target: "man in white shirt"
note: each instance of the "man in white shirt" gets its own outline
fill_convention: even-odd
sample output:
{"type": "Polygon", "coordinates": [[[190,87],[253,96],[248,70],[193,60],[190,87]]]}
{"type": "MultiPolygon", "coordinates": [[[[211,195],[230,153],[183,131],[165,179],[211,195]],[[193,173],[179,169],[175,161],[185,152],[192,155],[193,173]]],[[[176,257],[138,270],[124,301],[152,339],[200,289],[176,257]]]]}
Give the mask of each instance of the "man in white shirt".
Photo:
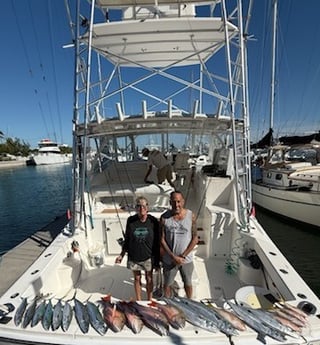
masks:
{"type": "Polygon", "coordinates": [[[157,150],[153,150],[151,151],[147,148],[142,149],[142,154],[144,157],[148,157],[147,163],[148,167],[148,169],[144,179],[144,182],[148,183],[148,178],[152,170],[152,166],[154,165],[157,169],[157,175],[158,183],[160,184],[164,182],[166,178],[168,182],[174,189],[175,187],[172,181],[172,168],[170,164],[161,152],[157,150]]]}

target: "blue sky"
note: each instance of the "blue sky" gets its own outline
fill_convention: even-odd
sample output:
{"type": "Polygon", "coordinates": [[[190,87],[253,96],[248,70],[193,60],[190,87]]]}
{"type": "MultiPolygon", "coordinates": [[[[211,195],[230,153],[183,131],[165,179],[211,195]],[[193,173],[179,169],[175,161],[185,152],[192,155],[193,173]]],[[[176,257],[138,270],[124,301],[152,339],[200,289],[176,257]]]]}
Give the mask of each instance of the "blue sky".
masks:
{"type": "MultiPolygon", "coordinates": [[[[0,75],[1,108],[0,113],[0,129],[6,136],[20,138],[35,147],[40,139],[46,137],[71,145],[71,127],[73,96],[73,50],[61,48],[72,40],[63,0],[9,0],[2,2],[2,41],[0,75]]],[[[320,60],[320,26],[318,18],[320,7],[320,0],[309,0],[303,3],[298,0],[279,0],[279,29],[277,57],[277,74],[274,121],[274,130],[276,134],[282,135],[286,133],[295,134],[320,130],[320,103],[319,98],[320,60]]],[[[250,108],[252,132],[251,137],[253,141],[265,134],[269,127],[271,31],[271,0],[255,0],[249,32],[254,37],[249,43],[250,108]]]]}

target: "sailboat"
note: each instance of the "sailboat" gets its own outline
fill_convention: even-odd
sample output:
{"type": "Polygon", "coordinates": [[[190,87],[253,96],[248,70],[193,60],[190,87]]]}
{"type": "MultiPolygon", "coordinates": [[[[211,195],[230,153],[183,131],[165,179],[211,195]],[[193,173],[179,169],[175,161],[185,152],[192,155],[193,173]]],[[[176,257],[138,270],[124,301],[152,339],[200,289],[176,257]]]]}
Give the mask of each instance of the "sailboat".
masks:
{"type": "Polygon", "coordinates": [[[273,141],[273,124],[275,75],[277,14],[277,1],[273,1],[273,32],[272,55],[271,93],[270,110],[270,129],[266,136],[259,142],[257,146],[264,147],[268,146],[268,154],[262,163],[261,159],[253,168],[254,173],[252,187],[253,202],[257,205],[277,214],[295,221],[297,221],[319,229],[320,197],[320,150],[319,141],[316,140],[313,145],[313,139],[318,138],[317,134],[308,136],[291,138],[279,138],[279,143],[277,146],[273,141]],[[299,158],[294,153],[298,151],[302,152],[299,158]],[[309,152],[313,159],[309,159],[305,156],[309,152]],[[309,140],[308,144],[305,140],[309,140]]]}
{"type": "MultiPolygon", "coordinates": [[[[11,344],[194,344],[316,344],[320,342],[319,299],[275,245],[252,213],[249,124],[246,46],[248,20],[251,16],[251,3],[239,1],[169,0],[108,0],[90,1],[78,0],[75,13],[67,5],[75,52],[75,93],[73,127],[73,190],[70,222],[34,263],[0,298],[0,305],[12,304],[11,311],[2,307],[7,322],[0,323],[0,342],[11,344]],[[154,303],[146,300],[146,288],[143,284],[143,300],[134,302],[134,284],[131,270],[126,267],[126,262],[115,264],[121,246],[128,217],[135,214],[136,198],[143,196],[149,201],[149,213],[158,219],[170,206],[170,195],[175,190],[182,191],[187,207],[195,213],[198,242],[193,251],[194,272],[192,276],[193,296],[186,298],[182,280],[178,273],[173,286],[175,297],[163,296],[162,270],[154,272],[154,303]],[[174,187],[166,181],[159,185],[154,168],[149,177],[153,184],[145,183],[146,161],[139,155],[151,136],[155,139],[170,162],[170,144],[179,148],[174,166],[174,187]],[[191,137],[190,143],[204,143],[210,164],[191,163],[182,145],[191,137]],[[41,306],[43,301],[47,311],[39,323],[29,324],[31,311],[41,306]],[[163,314],[164,307],[174,311],[185,322],[172,326],[172,317],[163,314]],[[143,327],[130,327],[131,319],[142,321],[143,327]],[[197,78],[190,80],[188,69],[199,72],[197,78]],[[136,306],[123,314],[122,303],[136,306]],[[291,312],[291,321],[278,315],[291,312]],[[190,87],[195,98],[190,110],[190,87]],[[58,317],[63,306],[61,329],[58,317]],[[114,113],[106,112],[112,106],[114,113]],[[57,317],[50,320],[53,311],[57,317]],[[284,326],[279,320],[292,326],[284,326]]],[[[189,147],[191,153],[197,148],[189,147]]]]}

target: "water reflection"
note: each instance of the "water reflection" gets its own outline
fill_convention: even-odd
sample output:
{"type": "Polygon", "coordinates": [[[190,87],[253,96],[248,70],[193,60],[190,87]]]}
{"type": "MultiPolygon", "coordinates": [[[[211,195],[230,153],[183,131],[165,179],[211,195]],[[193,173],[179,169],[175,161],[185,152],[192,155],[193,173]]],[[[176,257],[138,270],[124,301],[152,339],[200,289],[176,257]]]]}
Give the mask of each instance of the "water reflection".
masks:
{"type": "Polygon", "coordinates": [[[319,248],[320,240],[320,228],[315,228],[310,226],[298,224],[279,217],[261,208],[257,207],[256,212],[256,217],[263,226],[265,230],[274,242],[294,267],[316,294],[320,297],[320,281],[318,268],[320,265],[320,252],[319,248]]]}

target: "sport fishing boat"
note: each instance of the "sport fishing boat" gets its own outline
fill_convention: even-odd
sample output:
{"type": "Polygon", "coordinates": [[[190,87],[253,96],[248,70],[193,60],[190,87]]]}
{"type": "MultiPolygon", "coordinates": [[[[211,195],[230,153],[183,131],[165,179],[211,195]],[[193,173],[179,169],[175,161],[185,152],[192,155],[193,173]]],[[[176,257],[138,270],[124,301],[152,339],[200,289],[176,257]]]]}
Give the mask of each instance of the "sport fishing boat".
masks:
{"type": "Polygon", "coordinates": [[[134,0],[112,0],[86,1],[78,0],[75,14],[67,5],[76,56],[75,76],[73,176],[71,219],[62,232],[30,267],[0,298],[1,309],[0,342],[10,344],[135,344],[139,343],[170,344],[320,344],[319,299],[276,247],[252,213],[249,123],[246,49],[247,27],[251,12],[250,2],[218,0],[214,1],[134,0]],[[132,301],[134,294],[133,277],[125,262],[114,264],[119,253],[128,216],[134,214],[136,197],[143,196],[148,199],[151,214],[158,218],[169,208],[169,194],[175,189],[184,193],[187,207],[195,213],[199,240],[194,252],[193,297],[186,300],[181,279],[177,275],[174,287],[176,297],[163,298],[160,270],[154,273],[154,301],[132,301]],[[154,170],[148,178],[154,183],[144,184],[146,162],[140,154],[151,137],[166,156],[174,171],[174,189],[169,183],[158,184],[154,170]],[[206,152],[207,164],[189,159],[190,152],[206,152]]]}
{"type": "Polygon", "coordinates": [[[62,164],[71,162],[71,155],[62,153],[58,144],[50,139],[42,139],[38,144],[39,150],[38,148],[38,153],[33,155],[29,157],[28,165],[43,165],[62,164]]]}

